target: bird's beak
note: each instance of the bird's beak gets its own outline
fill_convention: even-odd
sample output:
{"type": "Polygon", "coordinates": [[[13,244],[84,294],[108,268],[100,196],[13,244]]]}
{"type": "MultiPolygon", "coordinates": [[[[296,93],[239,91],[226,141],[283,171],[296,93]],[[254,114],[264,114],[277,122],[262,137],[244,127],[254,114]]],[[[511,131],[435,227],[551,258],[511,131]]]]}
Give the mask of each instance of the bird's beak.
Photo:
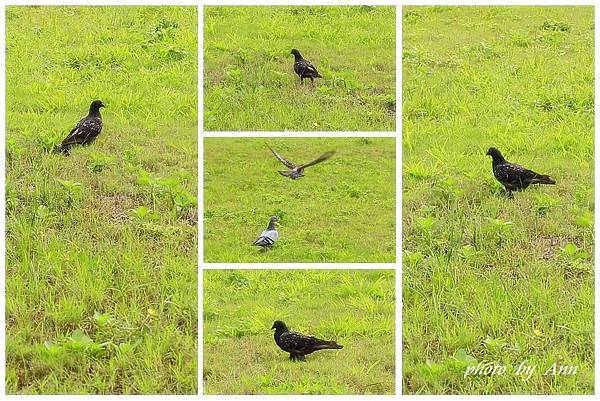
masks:
{"type": "Polygon", "coordinates": [[[271,328],[271,330],[274,329],[275,329],[275,328],[274,324],[271,328]]]}

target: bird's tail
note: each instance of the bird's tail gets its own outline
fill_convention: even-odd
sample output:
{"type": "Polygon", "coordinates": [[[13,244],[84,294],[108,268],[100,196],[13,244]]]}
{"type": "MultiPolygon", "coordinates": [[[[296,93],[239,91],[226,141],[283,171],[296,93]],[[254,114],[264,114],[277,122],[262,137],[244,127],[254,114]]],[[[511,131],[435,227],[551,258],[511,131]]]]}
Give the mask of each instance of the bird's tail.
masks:
{"type": "Polygon", "coordinates": [[[550,176],[546,175],[538,175],[532,179],[531,183],[534,184],[545,184],[552,185],[556,184],[556,181],[551,178],[550,176]]]}
{"type": "Polygon", "coordinates": [[[323,78],[322,75],[319,75],[321,74],[317,72],[315,76],[317,78],[323,78]]]}
{"type": "Polygon", "coordinates": [[[322,340],[320,344],[317,347],[317,349],[341,349],[344,347],[343,346],[334,341],[328,341],[322,340]]]}

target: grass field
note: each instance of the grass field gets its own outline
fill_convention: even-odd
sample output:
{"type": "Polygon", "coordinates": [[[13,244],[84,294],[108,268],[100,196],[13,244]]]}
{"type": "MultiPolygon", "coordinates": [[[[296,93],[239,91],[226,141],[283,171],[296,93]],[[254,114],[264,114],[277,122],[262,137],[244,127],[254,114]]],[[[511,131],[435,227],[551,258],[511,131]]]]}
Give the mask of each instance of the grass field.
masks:
{"type": "Polygon", "coordinates": [[[6,393],[196,393],[197,389],[197,11],[196,7],[8,7],[6,13],[7,50],[6,281],[6,393]],[[72,150],[70,158],[49,152],[87,112],[91,101],[100,98],[108,107],[102,110],[105,128],[92,146],[72,150]]]}
{"type": "Polygon", "coordinates": [[[594,151],[594,15],[592,7],[404,7],[403,16],[403,374],[404,393],[549,394],[594,393],[594,306],[593,276],[594,151]],[[491,159],[484,154],[491,145],[502,150],[507,159],[550,175],[558,181],[556,186],[532,187],[508,200],[491,173],[491,159]],[[479,363],[507,366],[505,375],[463,376],[467,367],[479,363]],[[554,364],[579,366],[575,375],[543,375],[554,364]],[[515,371],[521,361],[538,368],[527,381],[515,371]]]}
{"type": "Polygon", "coordinates": [[[204,138],[204,261],[212,262],[394,262],[395,256],[395,138],[204,138]],[[327,151],[335,149],[336,153],[332,158],[305,170],[305,177],[294,180],[279,175],[277,171],[286,169],[270,152],[267,143],[285,157],[296,163],[308,162],[327,151]],[[278,216],[280,239],[271,250],[264,252],[251,244],[267,225],[272,214],[278,216]]]}
{"type": "Polygon", "coordinates": [[[395,351],[394,270],[205,270],[204,275],[204,339],[203,352],[204,370],[203,377],[205,394],[394,394],[395,351]],[[273,330],[269,329],[275,320],[284,320],[291,330],[323,338],[332,339],[343,345],[344,349],[319,351],[306,356],[306,362],[289,361],[289,355],[278,348],[273,339],[273,330]]]}
{"type": "Polygon", "coordinates": [[[346,6],[326,7],[322,6],[222,7],[205,7],[204,22],[204,129],[211,131],[393,131],[395,127],[395,7],[346,6]],[[313,63],[324,78],[316,80],[313,88],[308,80],[301,87],[298,76],[293,71],[294,58],[290,53],[293,48],[298,49],[304,57],[313,63]]]}

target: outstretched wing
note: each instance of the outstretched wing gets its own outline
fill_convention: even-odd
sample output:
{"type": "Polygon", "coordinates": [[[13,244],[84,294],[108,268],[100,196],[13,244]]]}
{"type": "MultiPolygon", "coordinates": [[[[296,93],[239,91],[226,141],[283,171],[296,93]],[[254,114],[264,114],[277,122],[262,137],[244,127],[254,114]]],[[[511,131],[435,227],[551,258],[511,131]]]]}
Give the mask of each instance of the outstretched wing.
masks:
{"type": "Polygon", "coordinates": [[[283,164],[290,169],[294,169],[295,167],[295,165],[291,162],[283,157],[275,151],[267,144],[267,145],[275,157],[283,164]]]}
{"type": "Polygon", "coordinates": [[[310,162],[304,164],[300,166],[298,166],[298,169],[302,169],[319,163],[324,161],[330,158],[336,152],[332,151],[330,151],[323,154],[316,159],[310,162]]]}

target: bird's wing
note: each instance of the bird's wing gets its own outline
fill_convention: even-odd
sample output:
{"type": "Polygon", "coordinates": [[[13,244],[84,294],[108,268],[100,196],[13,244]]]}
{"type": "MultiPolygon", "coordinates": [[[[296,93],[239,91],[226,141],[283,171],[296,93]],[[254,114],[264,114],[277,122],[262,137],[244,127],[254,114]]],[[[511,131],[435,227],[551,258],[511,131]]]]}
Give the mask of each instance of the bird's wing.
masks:
{"type": "Polygon", "coordinates": [[[264,230],[261,234],[253,243],[253,245],[264,246],[270,246],[272,245],[278,240],[279,236],[277,231],[275,230],[264,230]]]}
{"type": "Polygon", "coordinates": [[[86,127],[87,131],[87,132],[84,138],[83,137],[83,142],[85,143],[89,140],[87,139],[92,139],[92,140],[97,136],[99,135],[102,129],[102,121],[98,118],[94,118],[84,122],[84,127],[86,127]]]}
{"type": "Polygon", "coordinates": [[[317,350],[324,349],[340,349],[344,347],[333,341],[324,340],[311,336],[304,335],[300,333],[288,331],[288,332],[281,334],[280,340],[287,351],[295,351],[301,353],[310,353],[317,350]]]}
{"type": "Polygon", "coordinates": [[[538,174],[521,166],[517,164],[511,163],[505,163],[498,166],[498,174],[502,180],[505,180],[510,182],[515,181],[525,181],[530,180],[538,174]]]}
{"type": "Polygon", "coordinates": [[[263,234],[263,237],[271,239],[274,242],[278,240],[279,236],[278,232],[275,230],[264,230],[262,236],[263,234]]]}
{"type": "Polygon", "coordinates": [[[335,152],[334,151],[331,151],[324,153],[321,155],[316,159],[310,162],[304,164],[300,166],[298,166],[298,169],[302,169],[319,163],[324,161],[331,157],[335,152]]]}
{"type": "Polygon", "coordinates": [[[267,145],[275,157],[283,164],[290,169],[294,169],[295,167],[295,165],[291,162],[283,157],[274,150],[268,145],[267,145]]]}
{"type": "Polygon", "coordinates": [[[61,146],[69,145],[85,143],[90,137],[95,138],[100,132],[102,128],[102,124],[101,120],[94,118],[88,118],[86,117],[79,121],[75,127],[71,131],[67,137],[62,142],[61,146]]]}
{"type": "Polygon", "coordinates": [[[62,145],[68,144],[69,143],[80,134],[80,131],[82,127],[86,120],[86,116],[79,121],[78,122],[75,127],[71,130],[65,139],[63,140],[62,145]]]}
{"type": "Polygon", "coordinates": [[[304,73],[315,74],[319,74],[315,66],[310,62],[306,60],[303,60],[304,64],[304,73]]]}
{"type": "Polygon", "coordinates": [[[281,334],[281,341],[283,346],[288,350],[299,351],[312,348],[316,345],[316,338],[309,336],[304,335],[296,332],[289,331],[281,334]]]}
{"type": "Polygon", "coordinates": [[[254,244],[252,245],[261,246],[271,246],[275,243],[272,240],[266,237],[260,237],[252,243],[254,244]]]}

